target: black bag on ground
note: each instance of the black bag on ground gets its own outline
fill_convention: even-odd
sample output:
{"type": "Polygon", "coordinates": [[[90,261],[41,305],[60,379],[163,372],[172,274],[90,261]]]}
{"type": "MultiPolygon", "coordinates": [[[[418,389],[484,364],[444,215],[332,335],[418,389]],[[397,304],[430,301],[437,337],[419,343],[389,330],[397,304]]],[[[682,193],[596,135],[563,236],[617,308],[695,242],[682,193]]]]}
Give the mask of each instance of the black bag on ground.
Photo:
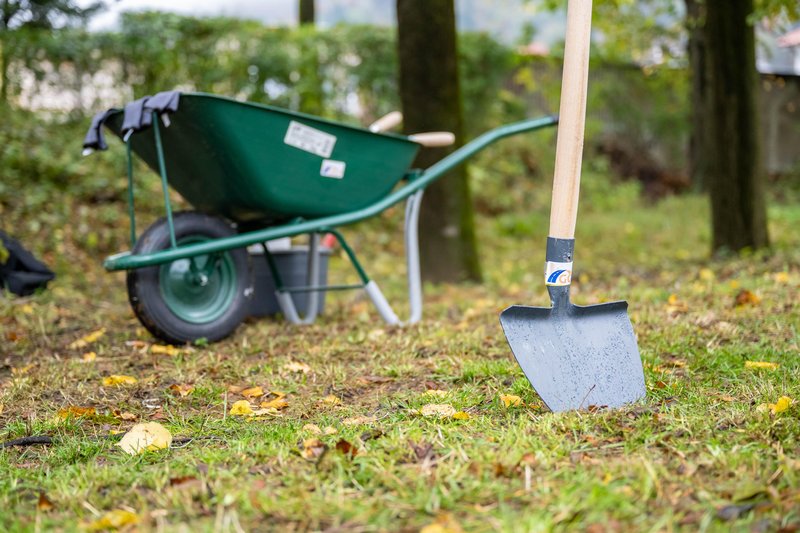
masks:
{"type": "Polygon", "coordinates": [[[8,253],[7,255],[0,249],[0,289],[5,288],[16,295],[25,296],[34,293],[36,289],[46,287],[47,283],[55,278],[55,274],[14,239],[0,231],[0,240],[3,246],[8,253]]]}

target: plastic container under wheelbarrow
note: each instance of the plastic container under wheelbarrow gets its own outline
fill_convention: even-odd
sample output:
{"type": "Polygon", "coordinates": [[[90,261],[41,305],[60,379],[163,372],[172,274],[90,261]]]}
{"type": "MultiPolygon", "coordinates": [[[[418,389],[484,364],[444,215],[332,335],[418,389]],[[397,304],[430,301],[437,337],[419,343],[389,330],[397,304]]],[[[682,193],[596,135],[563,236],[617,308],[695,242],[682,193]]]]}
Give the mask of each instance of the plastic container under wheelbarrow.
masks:
{"type": "MultiPolygon", "coordinates": [[[[254,280],[254,292],[250,305],[249,317],[263,317],[274,316],[282,312],[275,294],[277,287],[261,247],[257,245],[248,249],[250,256],[254,280]]],[[[308,258],[309,252],[307,246],[295,246],[285,249],[269,249],[275,260],[276,267],[285,286],[289,288],[308,285],[308,258]]],[[[304,315],[308,312],[309,298],[318,298],[318,311],[321,315],[324,309],[326,291],[317,292],[295,293],[291,295],[298,312],[304,315]]],[[[328,270],[328,260],[331,253],[330,248],[320,247],[319,277],[313,284],[320,286],[327,286],[328,270]]]]}

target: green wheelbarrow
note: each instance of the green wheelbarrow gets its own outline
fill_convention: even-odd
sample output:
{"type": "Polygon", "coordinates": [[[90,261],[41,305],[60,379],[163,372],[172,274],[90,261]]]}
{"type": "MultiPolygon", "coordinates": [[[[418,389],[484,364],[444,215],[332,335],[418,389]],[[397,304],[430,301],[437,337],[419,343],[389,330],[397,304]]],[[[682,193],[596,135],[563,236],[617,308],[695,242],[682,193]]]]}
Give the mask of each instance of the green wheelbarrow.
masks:
{"type": "Polygon", "coordinates": [[[156,337],[174,344],[203,339],[215,341],[230,335],[247,315],[254,290],[247,247],[260,246],[276,285],[276,296],[284,317],[293,324],[311,323],[317,316],[317,298],[310,298],[304,317],[299,316],[291,294],[362,288],[387,324],[402,324],[374,280],[370,279],[338,229],[374,216],[405,199],[405,240],[411,317],[404,323],[414,323],[422,317],[422,301],[417,234],[419,208],[425,187],[485,147],[501,138],[557,124],[555,116],[509,124],[485,133],[427,169],[414,171],[411,166],[420,146],[439,146],[453,142],[452,134],[442,132],[404,136],[385,132],[403,120],[399,113],[391,113],[366,130],[283,109],[206,94],[168,92],[155,95],[96,115],[84,143],[85,153],[107,148],[103,135],[104,126],[122,139],[127,149],[128,189],[131,250],[105,258],[104,267],[109,271],[126,270],[129,301],[140,322],[156,337]],[[133,153],[161,176],[166,215],[137,236],[134,202],[133,153]],[[285,287],[267,241],[309,234],[308,285],[285,287]],[[333,234],[350,260],[361,281],[356,285],[319,285],[320,235],[333,234]],[[169,197],[170,186],[182,195],[196,210],[173,213],[169,197]]]}

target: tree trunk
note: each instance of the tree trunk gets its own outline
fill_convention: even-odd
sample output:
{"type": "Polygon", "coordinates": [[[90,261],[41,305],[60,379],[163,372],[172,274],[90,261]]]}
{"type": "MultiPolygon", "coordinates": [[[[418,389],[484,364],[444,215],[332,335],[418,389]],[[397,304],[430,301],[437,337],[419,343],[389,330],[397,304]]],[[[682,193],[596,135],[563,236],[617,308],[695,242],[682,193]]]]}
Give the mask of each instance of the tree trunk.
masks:
{"type": "Polygon", "coordinates": [[[689,60],[690,76],[690,134],[688,156],[689,163],[688,168],[690,180],[695,190],[703,191],[707,190],[707,182],[705,177],[707,173],[707,156],[704,123],[705,119],[708,83],[706,77],[706,52],[703,26],[705,22],[705,8],[702,0],[685,0],[686,10],[686,27],[688,35],[687,51],[689,60]]]}
{"type": "Polygon", "coordinates": [[[304,25],[308,24],[313,25],[315,22],[315,0],[299,0],[299,24],[304,25]]]}
{"type": "Polygon", "coordinates": [[[755,40],[753,27],[748,24],[747,18],[753,11],[753,0],[707,0],[704,33],[706,48],[706,74],[708,82],[707,107],[705,115],[707,167],[708,184],[711,200],[714,251],[752,249],[768,246],[768,241],[763,172],[760,162],[756,99],[755,40]]]}
{"type": "Polygon", "coordinates": [[[0,106],[8,104],[9,66],[9,56],[8,49],[9,45],[7,39],[0,39],[0,106]]]}
{"type": "MultiPolygon", "coordinates": [[[[400,90],[405,132],[412,133],[431,131],[451,131],[456,135],[457,146],[463,143],[463,121],[458,73],[455,13],[453,0],[397,0],[398,47],[400,71],[400,90]]],[[[421,210],[420,241],[422,274],[427,281],[437,282],[481,281],[481,274],[475,234],[472,202],[466,169],[462,166],[444,176],[427,188],[421,210]]],[[[417,166],[426,168],[453,151],[455,147],[423,149],[416,162],[417,166]]]]}

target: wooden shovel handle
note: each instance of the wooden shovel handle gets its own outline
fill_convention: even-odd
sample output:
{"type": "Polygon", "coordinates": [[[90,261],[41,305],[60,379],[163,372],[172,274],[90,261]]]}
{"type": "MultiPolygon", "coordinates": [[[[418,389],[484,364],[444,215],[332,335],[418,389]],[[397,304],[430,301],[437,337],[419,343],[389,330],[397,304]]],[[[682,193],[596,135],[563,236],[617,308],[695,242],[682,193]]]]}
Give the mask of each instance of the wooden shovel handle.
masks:
{"type": "Polygon", "coordinates": [[[592,8],[592,0],[568,0],[567,22],[556,158],[549,236],[562,239],[573,239],[576,225],[584,134],[588,78],[592,8]]]}

